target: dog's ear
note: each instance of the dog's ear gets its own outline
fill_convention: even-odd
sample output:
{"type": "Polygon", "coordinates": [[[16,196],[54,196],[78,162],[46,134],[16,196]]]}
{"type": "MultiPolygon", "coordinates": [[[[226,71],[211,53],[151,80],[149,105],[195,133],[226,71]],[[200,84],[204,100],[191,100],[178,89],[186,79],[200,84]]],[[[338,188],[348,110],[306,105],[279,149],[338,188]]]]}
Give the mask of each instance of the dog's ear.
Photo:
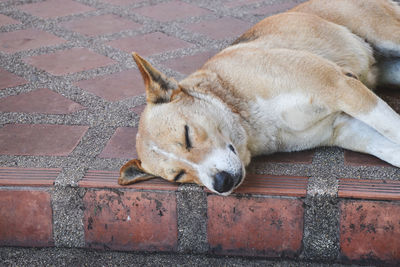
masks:
{"type": "Polygon", "coordinates": [[[146,95],[147,103],[158,104],[171,102],[172,96],[180,92],[181,90],[177,83],[175,79],[168,77],[156,69],[148,62],[137,54],[138,53],[133,52],[132,55],[142,75],[145,85],[146,91],[146,95]]]}
{"type": "Polygon", "coordinates": [[[118,179],[118,184],[123,185],[127,185],[146,180],[153,178],[157,177],[156,176],[146,173],[141,166],[141,161],[137,159],[132,159],[134,160],[131,160],[121,167],[120,172],[120,176],[118,179]]]}

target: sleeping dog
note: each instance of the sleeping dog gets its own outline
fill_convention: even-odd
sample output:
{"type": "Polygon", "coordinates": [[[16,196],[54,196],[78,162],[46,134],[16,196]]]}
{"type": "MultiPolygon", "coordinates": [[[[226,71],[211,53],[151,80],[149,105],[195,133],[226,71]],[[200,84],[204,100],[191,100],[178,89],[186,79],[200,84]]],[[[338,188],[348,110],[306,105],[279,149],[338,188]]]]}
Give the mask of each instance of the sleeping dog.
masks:
{"type": "Polygon", "coordinates": [[[228,195],[243,182],[246,167],[253,156],[281,151],[290,152],[322,146],[336,146],[373,155],[395,166],[400,168],[400,116],[372,91],[378,84],[395,88],[400,86],[400,8],[395,2],[387,0],[311,0],[287,12],[264,19],[242,35],[231,45],[207,61],[204,66],[183,80],[178,82],[158,71],[135,52],[133,56],[144,79],[147,104],[139,123],[136,146],[139,159],[134,159],[125,164],[120,171],[119,184],[125,185],[159,176],[167,180],[182,183],[196,183],[222,195],[228,195]]]}

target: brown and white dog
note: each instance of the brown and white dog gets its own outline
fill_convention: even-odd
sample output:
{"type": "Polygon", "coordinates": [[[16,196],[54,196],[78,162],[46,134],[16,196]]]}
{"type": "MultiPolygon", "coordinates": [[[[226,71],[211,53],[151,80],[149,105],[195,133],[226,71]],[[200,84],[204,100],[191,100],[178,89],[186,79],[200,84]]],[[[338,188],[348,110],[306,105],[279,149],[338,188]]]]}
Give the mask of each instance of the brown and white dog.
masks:
{"type": "Polygon", "coordinates": [[[168,180],[183,183],[192,182],[205,186],[212,191],[226,196],[241,184],[245,176],[245,167],[253,156],[281,151],[296,151],[321,146],[337,146],[374,155],[400,168],[400,116],[370,90],[379,85],[400,87],[400,8],[395,2],[387,0],[311,0],[287,12],[264,19],[245,33],[230,46],[213,57],[200,69],[178,83],[155,69],[145,60],[135,53],[133,55],[145,82],[147,98],[147,105],[141,117],[136,142],[137,152],[140,159],[131,160],[121,168],[119,182],[124,185],[158,176],[168,180]]]}

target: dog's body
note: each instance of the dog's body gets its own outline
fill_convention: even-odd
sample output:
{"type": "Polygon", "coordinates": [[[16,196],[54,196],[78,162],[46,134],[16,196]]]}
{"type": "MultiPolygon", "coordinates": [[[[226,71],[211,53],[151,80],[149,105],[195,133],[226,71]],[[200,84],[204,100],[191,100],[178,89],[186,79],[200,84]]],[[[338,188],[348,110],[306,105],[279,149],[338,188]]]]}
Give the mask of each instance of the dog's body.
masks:
{"type": "Polygon", "coordinates": [[[121,168],[120,184],[127,184],[157,176],[173,181],[199,183],[218,193],[227,195],[243,181],[245,171],[244,166],[248,165],[252,156],[280,151],[295,151],[321,146],[337,146],[374,155],[400,168],[400,116],[370,90],[379,84],[400,87],[400,57],[400,30],[400,9],[395,3],[388,0],[311,0],[288,12],[267,18],[257,24],[228,47],[212,58],[199,70],[178,83],[155,70],[150,64],[134,53],[134,57],[145,80],[148,105],[141,117],[137,139],[137,151],[141,160],[132,160],[121,168]]]}

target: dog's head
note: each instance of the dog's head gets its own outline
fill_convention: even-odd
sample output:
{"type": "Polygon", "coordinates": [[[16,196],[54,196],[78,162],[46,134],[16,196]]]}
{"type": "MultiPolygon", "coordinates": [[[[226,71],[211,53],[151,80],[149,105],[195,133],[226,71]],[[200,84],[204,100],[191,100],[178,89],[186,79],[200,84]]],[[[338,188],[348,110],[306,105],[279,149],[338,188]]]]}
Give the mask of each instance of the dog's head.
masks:
{"type": "Polygon", "coordinates": [[[244,164],[240,158],[240,153],[233,143],[226,129],[226,121],[215,119],[213,115],[217,115],[210,105],[196,99],[177,83],[174,79],[167,77],[134,52],[133,56],[143,77],[145,85],[147,105],[140,118],[138,133],[136,139],[136,147],[139,159],[131,160],[121,168],[120,173],[119,183],[123,185],[129,184],[159,176],[169,181],[183,183],[194,183],[205,186],[212,191],[220,194],[227,195],[242,182],[245,174],[244,164]]]}

